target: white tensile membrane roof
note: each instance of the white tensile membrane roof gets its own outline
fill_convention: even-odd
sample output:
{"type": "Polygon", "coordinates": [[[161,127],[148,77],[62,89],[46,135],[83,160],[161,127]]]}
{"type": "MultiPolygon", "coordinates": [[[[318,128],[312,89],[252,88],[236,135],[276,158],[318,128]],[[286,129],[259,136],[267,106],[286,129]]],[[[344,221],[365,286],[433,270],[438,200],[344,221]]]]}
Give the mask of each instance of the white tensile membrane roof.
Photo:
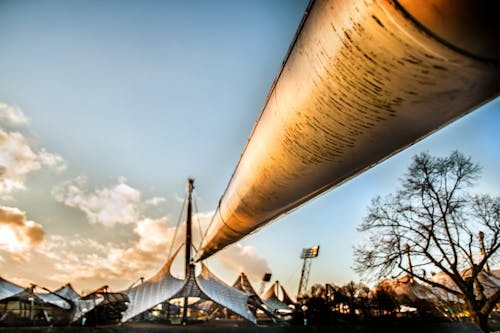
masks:
{"type": "Polygon", "coordinates": [[[19,299],[27,300],[31,297],[35,297],[31,289],[32,288],[23,288],[0,277],[0,301],[3,301],[7,299],[15,297],[19,299]]]}
{"type": "Polygon", "coordinates": [[[65,285],[54,292],[46,293],[36,293],[32,290],[35,286],[24,288],[6,280],[0,277],[0,302],[11,298],[15,298],[23,301],[28,302],[32,299],[39,304],[50,304],[65,310],[72,311],[71,322],[74,322],[78,320],[87,312],[91,310],[98,305],[105,299],[101,298],[98,298],[94,300],[82,300],[80,295],[76,292],[70,284],[65,285]]]}
{"type": "Polygon", "coordinates": [[[187,297],[199,297],[200,299],[212,301],[222,306],[255,324],[257,319],[247,306],[249,295],[226,284],[212,273],[207,266],[201,263],[201,273],[196,275],[194,265],[190,265],[187,277],[183,280],[174,277],[171,273],[171,267],[174,260],[180,249],[180,247],[169,259],[160,271],[150,279],[140,285],[122,292],[129,297],[130,301],[129,307],[120,321],[125,322],[159,304],[176,298],[187,297]]]}

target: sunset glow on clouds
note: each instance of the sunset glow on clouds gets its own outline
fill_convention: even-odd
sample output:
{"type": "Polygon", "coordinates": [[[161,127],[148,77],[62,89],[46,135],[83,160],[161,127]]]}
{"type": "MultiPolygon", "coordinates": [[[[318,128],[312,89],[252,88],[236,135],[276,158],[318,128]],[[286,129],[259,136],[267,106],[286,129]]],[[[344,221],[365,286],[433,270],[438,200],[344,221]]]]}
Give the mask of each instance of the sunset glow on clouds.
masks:
{"type": "Polygon", "coordinates": [[[44,239],[45,233],[41,225],[32,221],[26,220],[26,217],[25,213],[14,207],[10,207],[0,206],[0,249],[10,254],[16,259],[21,261],[25,261],[29,259],[31,249],[41,244],[44,239]]]}
{"type": "MultiPolygon", "coordinates": [[[[175,250],[184,242],[185,232],[183,224],[176,234],[175,227],[169,226],[167,218],[155,219],[146,218],[137,222],[133,231],[137,237],[136,241],[124,243],[100,243],[90,238],[86,238],[80,235],[75,235],[71,238],[54,235],[48,236],[45,242],[37,251],[37,259],[46,258],[53,272],[51,278],[57,281],[68,281],[79,284],[86,284],[90,281],[100,281],[114,285],[119,281],[125,280],[131,283],[141,276],[147,278],[158,272],[167,259],[170,249],[175,250]],[[171,244],[175,237],[175,243],[171,244]]],[[[265,259],[257,255],[254,246],[242,246],[238,244],[234,251],[228,251],[217,259],[222,265],[235,275],[240,272],[247,272],[251,279],[258,280],[264,272],[269,271],[269,266],[265,259]]],[[[193,234],[198,238],[197,228],[193,228],[193,234]]],[[[175,275],[183,276],[180,272],[174,272],[175,275]]],[[[198,220],[198,216],[194,216],[194,220],[198,220]]],[[[206,220],[202,223],[206,226],[206,220]]]]}

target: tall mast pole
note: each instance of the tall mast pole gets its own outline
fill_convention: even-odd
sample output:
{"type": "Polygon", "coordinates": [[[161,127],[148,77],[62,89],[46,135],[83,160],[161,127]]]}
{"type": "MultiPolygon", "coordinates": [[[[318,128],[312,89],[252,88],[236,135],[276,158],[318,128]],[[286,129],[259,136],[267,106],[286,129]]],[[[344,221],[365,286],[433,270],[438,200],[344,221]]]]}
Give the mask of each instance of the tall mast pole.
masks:
{"type": "Polygon", "coordinates": [[[186,229],[185,252],[185,278],[187,278],[189,273],[189,267],[191,263],[191,254],[192,232],[192,192],[194,188],[194,180],[189,178],[188,181],[188,203],[187,210],[186,229]]]}
{"type": "MultiPolygon", "coordinates": [[[[194,188],[194,180],[190,178],[188,180],[188,204],[187,208],[186,229],[185,252],[185,282],[188,279],[191,262],[191,253],[192,231],[192,192],[194,188]]],[[[182,320],[182,324],[187,326],[188,304],[188,298],[186,295],[184,298],[184,304],[182,320]]]]}

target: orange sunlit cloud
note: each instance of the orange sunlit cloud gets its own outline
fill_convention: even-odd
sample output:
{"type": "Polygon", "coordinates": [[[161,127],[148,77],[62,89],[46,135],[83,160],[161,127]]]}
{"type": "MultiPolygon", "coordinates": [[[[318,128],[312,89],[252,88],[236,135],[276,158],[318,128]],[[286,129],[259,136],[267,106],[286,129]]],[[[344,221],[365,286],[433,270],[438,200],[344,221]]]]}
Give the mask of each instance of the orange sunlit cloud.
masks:
{"type": "Polygon", "coordinates": [[[16,259],[20,261],[25,261],[29,256],[29,250],[41,244],[44,239],[45,233],[41,225],[32,221],[26,220],[26,216],[24,212],[14,207],[8,207],[2,206],[0,209],[0,249],[9,253],[16,259]]]}

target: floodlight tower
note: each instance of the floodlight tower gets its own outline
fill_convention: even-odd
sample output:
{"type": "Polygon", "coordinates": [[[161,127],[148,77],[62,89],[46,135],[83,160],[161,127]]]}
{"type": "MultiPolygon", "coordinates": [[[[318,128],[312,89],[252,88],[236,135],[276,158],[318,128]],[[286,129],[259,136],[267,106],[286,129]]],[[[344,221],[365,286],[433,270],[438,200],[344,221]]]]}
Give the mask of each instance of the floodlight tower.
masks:
{"type": "Polygon", "coordinates": [[[309,248],[305,248],[302,250],[300,258],[303,259],[303,264],[301,276],[297,296],[297,301],[300,296],[306,292],[309,276],[312,259],[317,257],[319,253],[319,245],[309,248]]]}

